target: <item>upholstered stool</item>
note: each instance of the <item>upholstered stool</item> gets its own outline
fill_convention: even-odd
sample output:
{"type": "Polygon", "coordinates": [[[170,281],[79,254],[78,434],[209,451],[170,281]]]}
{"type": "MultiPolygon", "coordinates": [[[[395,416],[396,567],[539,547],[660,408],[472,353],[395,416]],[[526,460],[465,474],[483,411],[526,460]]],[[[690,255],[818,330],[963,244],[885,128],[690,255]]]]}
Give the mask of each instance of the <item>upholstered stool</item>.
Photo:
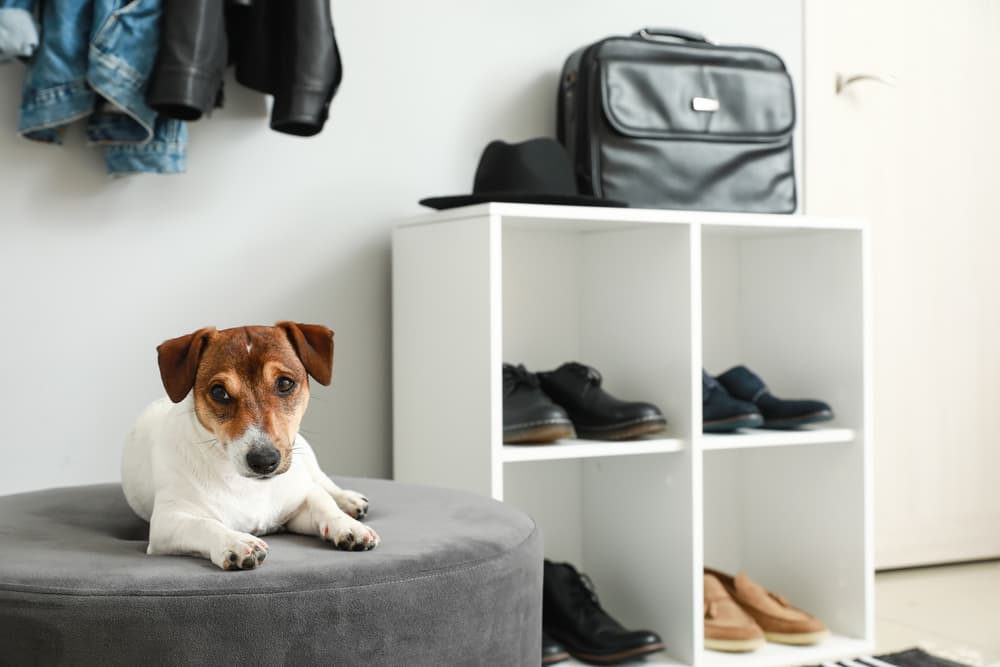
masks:
{"type": "Polygon", "coordinates": [[[528,516],[498,502],[461,492],[368,479],[337,479],[338,484],[364,492],[373,502],[367,520],[380,534],[383,544],[372,552],[340,552],[318,539],[285,534],[269,536],[270,553],[259,570],[226,572],[205,560],[190,557],[145,555],[148,526],[129,510],[118,484],[65,488],[0,497],[0,665],[337,665],[538,665],[540,653],[542,546],[540,533],[528,516]]]}

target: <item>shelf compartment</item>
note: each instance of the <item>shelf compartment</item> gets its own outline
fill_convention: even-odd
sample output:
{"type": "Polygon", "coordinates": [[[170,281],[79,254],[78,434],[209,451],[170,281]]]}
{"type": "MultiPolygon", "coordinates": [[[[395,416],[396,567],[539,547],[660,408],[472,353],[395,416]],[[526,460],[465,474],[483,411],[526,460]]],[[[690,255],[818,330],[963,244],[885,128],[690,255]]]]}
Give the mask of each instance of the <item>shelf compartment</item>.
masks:
{"type": "Polygon", "coordinates": [[[507,462],[516,462],[610,457],[678,452],[684,449],[684,443],[681,439],[665,438],[619,442],[615,441],[561,440],[553,444],[539,445],[505,445],[502,449],[502,461],[507,462]]]}
{"type": "Polygon", "coordinates": [[[825,621],[835,635],[812,649],[829,652],[820,656],[806,652],[811,649],[768,644],[765,650],[735,659],[753,666],[820,664],[833,656],[860,652],[854,640],[869,638],[872,582],[865,531],[858,529],[865,524],[865,479],[858,473],[865,451],[856,444],[839,446],[773,447],[723,450],[703,457],[703,553],[705,565],[732,575],[745,572],[764,588],[787,597],[793,604],[825,621]]]}
{"type": "Polygon", "coordinates": [[[863,655],[870,655],[874,648],[873,642],[843,636],[834,634],[819,644],[812,646],[791,646],[768,642],[765,646],[755,651],[746,653],[731,653],[708,650],[703,650],[698,663],[701,667],[776,667],[788,665],[818,665],[863,655]]]}
{"type": "Polygon", "coordinates": [[[532,372],[551,370],[568,361],[577,361],[596,368],[604,377],[604,389],[620,399],[650,402],[661,409],[669,425],[665,437],[684,437],[689,429],[692,326],[692,230],[681,225],[625,227],[608,222],[586,232],[572,224],[525,225],[504,221],[500,226],[502,312],[500,322],[502,362],[524,365],[532,372]]]}
{"type": "Polygon", "coordinates": [[[691,574],[695,568],[689,547],[694,532],[689,469],[693,452],[689,446],[676,453],[539,461],[531,464],[503,465],[503,501],[528,512],[544,532],[546,557],[557,562],[569,562],[592,579],[602,606],[625,627],[649,629],[660,634],[670,653],[651,656],[652,664],[692,664],[696,653],[691,574]]]}
{"type": "MultiPolygon", "coordinates": [[[[830,404],[837,416],[836,426],[862,432],[864,423],[864,302],[862,233],[848,229],[793,229],[720,226],[705,230],[702,239],[702,363],[709,373],[718,374],[737,364],[747,364],[779,398],[820,399],[830,404]]],[[[711,440],[703,438],[705,449],[729,449],[728,439],[711,440]]],[[[774,443],[762,441],[754,447],[785,443],[780,437],[774,443]]],[[[816,442],[807,437],[801,444],[816,442]]]]}
{"type": "Polygon", "coordinates": [[[817,428],[815,429],[789,430],[748,429],[732,434],[704,434],[701,439],[701,449],[706,451],[781,446],[793,446],[823,444],[848,443],[855,441],[855,430],[846,428],[817,428]]]}

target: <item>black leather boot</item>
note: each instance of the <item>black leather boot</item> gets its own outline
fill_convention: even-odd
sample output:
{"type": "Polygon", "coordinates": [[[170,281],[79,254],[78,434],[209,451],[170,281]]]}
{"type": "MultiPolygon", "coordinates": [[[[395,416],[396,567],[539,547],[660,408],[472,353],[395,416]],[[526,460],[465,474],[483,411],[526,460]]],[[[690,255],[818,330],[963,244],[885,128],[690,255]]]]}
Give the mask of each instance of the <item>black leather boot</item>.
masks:
{"type": "Polygon", "coordinates": [[[626,630],[601,607],[592,584],[587,576],[579,573],[570,564],[556,563],[546,560],[544,564],[543,591],[543,626],[545,632],[564,646],[573,657],[586,662],[598,664],[616,664],[663,650],[665,646],[657,634],[647,630],[626,630]]]}
{"type": "Polygon", "coordinates": [[[666,421],[659,408],[649,403],[624,401],[614,397],[602,389],[602,375],[595,369],[576,362],[568,362],[553,371],[538,373],[542,390],[556,403],[566,410],[580,438],[600,440],[621,440],[659,432],[665,429],[666,421]]]}
{"type": "Polygon", "coordinates": [[[570,655],[562,645],[551,638],[543,630],[542,637],[542,650],[541,665],[550,665],[565,661],[569,659],[570,655]]]}
{"type": "Polygon", "coordinates": [[[522,365],[503,364],[503,442],[513,444],[539,444],[550,443],[558,439],[575,437],[572,423],[565,411],[549,399],[540,388],[538,378],[522,365]]]}

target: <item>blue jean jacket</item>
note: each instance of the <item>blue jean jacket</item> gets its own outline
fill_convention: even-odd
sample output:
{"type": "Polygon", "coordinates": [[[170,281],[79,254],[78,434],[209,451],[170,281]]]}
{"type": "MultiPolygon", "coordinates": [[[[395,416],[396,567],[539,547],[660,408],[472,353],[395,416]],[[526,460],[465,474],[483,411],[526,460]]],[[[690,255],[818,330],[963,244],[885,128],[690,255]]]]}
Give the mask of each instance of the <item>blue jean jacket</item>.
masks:
{"type": "MultiPolygon", "coordinates": [[[[158,116],[145,102],[145,89],[157,55],[162,0],[0,0],[0,22],[4,21],[4,10],[18,10],[31,14],[41,9],[41,36],[23,87],[18,132],[26,138],[49,143],[61,143],[61,129],[76,120],[87,118],[86,132],[89,143],[102,146],[109,173],[116,174],[135,172],[176,173],[185,171],[187,130],[183,121],[158,116]]],[[[0,54],[4,53],[4,45],[0,42],[0,54]]],[[[0,36],[5,33],[0,23],[0,36]]]]}

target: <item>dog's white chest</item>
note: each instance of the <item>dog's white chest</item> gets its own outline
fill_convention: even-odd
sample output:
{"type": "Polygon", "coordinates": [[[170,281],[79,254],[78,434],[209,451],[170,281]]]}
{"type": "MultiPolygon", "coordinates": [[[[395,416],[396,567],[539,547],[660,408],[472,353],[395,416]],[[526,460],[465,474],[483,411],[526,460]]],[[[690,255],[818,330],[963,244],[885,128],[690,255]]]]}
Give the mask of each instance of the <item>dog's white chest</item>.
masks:
{"type": "Polygon", "coordinates": [[[220,521],[229,528],[257,535],[262,535],[279,531],[304,502],[308,484],[301,467],[294,464],[284,474],[265,480],[235,478],[213,498],[206,499],[219,515],[220,521]]]}

